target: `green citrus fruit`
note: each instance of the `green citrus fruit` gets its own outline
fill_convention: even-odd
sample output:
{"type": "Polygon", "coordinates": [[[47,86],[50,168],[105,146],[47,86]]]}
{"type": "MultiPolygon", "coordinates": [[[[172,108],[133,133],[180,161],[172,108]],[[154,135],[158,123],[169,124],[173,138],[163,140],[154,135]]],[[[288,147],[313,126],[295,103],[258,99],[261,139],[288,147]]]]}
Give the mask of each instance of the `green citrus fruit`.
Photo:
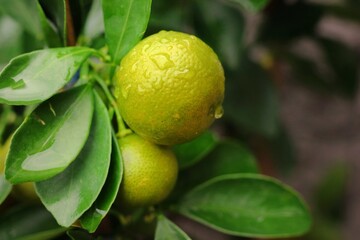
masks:
{"type": "Polygon", "coordinates": [[[178,167],[176,158],[172,151],[168,148],[154,144],[142,138],[135,134],[131,134],[119,139],[119,144],[124,164],[124,175],[119,192],[118,201],[119,205],[133,207],[148,206],[159,203],[167,197],[175,185],[177,177],[178,167]]]}
{"type": "MultiPolygon", "coordinates": [[[[12,191],[12,195],[17,199],[20,201],[30,201],[39,202],[40,200],[35,191],[34,183],[30,182],[24,182],[26,183],[22,183],[14,185],[13,186],[12,191]]],[[[6,141],[4,145],[0,147],[0,173],[4,173],[5,162],[7,154],[10,148],[11,142],[11,137],[9,137],[6,141]]]]}
{"type": "Polygon", "coordinates": [[[224,71],[218,58],[211,48],[198,38],[188,34],[171,31],[161,31],[142,40],[124,57],[115,75],[116,83],[115,95],[116,95],[119,109],[125,121],[136,133],[152,142],[163,145],[173,145],[188,141],[198,136],[212,124],[214,119],[222,117],[222,104],[224,96],[224,71]]]}
{"type": "Polygon", "coordinates": [[[5,159],[6,161],[7,154],[9,150],[11,142],[11,138],[8,138],[2,147],[1,145],[0,148],[0,173],[4,173],[5,163],[5,159]]]}

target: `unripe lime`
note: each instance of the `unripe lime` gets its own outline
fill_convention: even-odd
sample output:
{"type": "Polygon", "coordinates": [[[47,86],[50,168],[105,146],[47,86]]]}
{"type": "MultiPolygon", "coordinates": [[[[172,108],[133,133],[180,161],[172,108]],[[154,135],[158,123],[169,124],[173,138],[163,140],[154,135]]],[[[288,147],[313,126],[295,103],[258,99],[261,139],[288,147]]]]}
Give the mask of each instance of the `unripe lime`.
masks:
{"type": "Polygon", "coordinates": [[[116,84],[116,95],[119,109],[125,121],[136,133],[152,142],[163,145],[173,145],[188,141],[198,136],[210,126],[216,118],[220,118],[223,114],[222,105],[224,94],[224,72],[221,64],[217,56],[211,48],[198,38],[192,35],[171,31],[162,31],[144,39],[139,43],[123,58],[115,76],[116,84]]]}
{"type": "Polygon", "coordinates": [[[176,158],[172,151],[168,148],[163,146],[159,146],[144,139],[135,134],[132,134],[119,139],[119,145],[124,164],[124,173],[119,192],[118,201],[119,205],[133,207],[148,206],[159,203],[167,197],[173,188],[176,182],[178,170],[178,166],[176,158]]]}

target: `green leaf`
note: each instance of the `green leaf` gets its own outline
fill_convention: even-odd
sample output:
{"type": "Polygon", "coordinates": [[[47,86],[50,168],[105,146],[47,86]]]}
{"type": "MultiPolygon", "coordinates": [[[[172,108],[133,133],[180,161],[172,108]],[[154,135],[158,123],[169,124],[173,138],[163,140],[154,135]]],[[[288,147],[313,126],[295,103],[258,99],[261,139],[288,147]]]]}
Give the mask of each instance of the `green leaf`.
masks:
{"type": "Polygon", "coordinates": [[[58,35],[57,30],[53,24],[48,20],[43,9],[39,3],[37,4],[40,21],[44,35],[47,44],[50,48],[59,47],[63,46],[61,40],[60,36],[58,35]]]}
{"type": "Polygon", "coordinates": [[[249,11],[259,11],[263,9],[269,1],[270,0],[228,0],[226,1],[232,2],[238,4],[243,8],[249,11]]]}
{"type": "Polygon", "coordinates": [[[225,174],[242,173],[257,173],[258,171],[255,157],[244,146],[237,142],[228,140],[224,142],[220,142],[203,160],[179,173],[177,184],[174,193],[176,196],[181,195],[198,185],[208,180],[225,174]]]}
{"type": "Polygon", "coordinates": [[[22,44],[22,34],[23,30],[18,23],[14,21],[14,20],[7,16],[0,16],[0,37],[1,35],[0,42],[1,49],[0,60],[0,70],[13,58],[18,55],[22,53],[23,49],[22,44]]]}
{"type": "Polygon", "coordinates": [[[53,23],[57,30],[59,36],[62,42],[62,46],[67,46],[67,35],[66,14],[66,5],[65,0],[39,0],[39,2],[41,6],[46,14],[47,18],[53,23]]]}
{"type": "Polygon", "coordinates": [[[95,232],[95,231],[103,219],[110,209],[116,198],[119,189],[123,174],[123,164],[122,159],[117,141],[115,136],[113,136],[112,147],[111,161],[108,175],[104,186],[99,196],[95,202],[89,210],[88,210],[81,216],[80,221],[82,227],[87,230],[91,233],[95,232]]]}
{"type": "MultiPolygon", "coordinates": [[[[76,1],[69,1],[69,5],[71,12],[66,14],[71,14],[72,18],[73,26],[76,38],[81,34],[84,28],[90,10],[93,2],[93,0],[80,0],[76,1]]],[[[101,1],[99,0],[94,0],[99,2],[101,1]]],[[[95,28],[98,26],[92,26],[95,28]]]]}
{"type": "Polygon", "coordinates": [[[24,206],[13,209],[4,214],[1,215],[0,220],[0,240],[44,240],[51,239],[63,233],[66,229],[59,226],[49,212],[42,206],[32,205],[24,206]]]}
{"type": "Polygon", "coordinates": [[[102,3],[104,18],[106,39],[109,47],[109,50],[115,64],[119,64],[124,55],[141,39],[147,27],[150,15],[151,7],[151,0],[103,0],[102,3]]]}
{"type": "Polygon", "coordinates": [[[239,65],[241,59],[241,55],[240,53],[243,47],[243,37],[245,25],[244,17],[238,9],[229,6],[221,1],[213,0],[214,1],[202,0],[198,0],[195,14],[194,15],[196,22],[196,31],[203,40],[210,45],[219,56],[222,63],[227,67],[235,70],[239,65]]]}
{"type": "Polygon", "coordinates": [[[1,173],[0,176],[0,204],[5,200],[10,193],[11,192],[12,186],[5,178],[4,174],[1,173]]]}
{"type": "Polygon", "coordinates": [[[202,159],[209,152],[215,147],[217,140],[215,136],[212,132],[208,131],[207,131],[195,139],[189,142],[182,144],[174,146],[174,148],[173,149],[176,155],[179,164],[179,168],[182,169],[186,168],[196,163],[202,159]]]}
{"type": "Polygon", "coordinates": [[[38,103],[48,99],[67,83],[73,76],[81,65],[89,56],[94,50],[82,47],[70,47],[68,48],[47,49],[21,55],[13,59],[4,69],[0,74],[0,103],[4,103],[12,105],[24,105],[38,103]]]}
{"type": "Polygon", "coordinates": [[[158,220],[155,235],[155,240],[169,240],[167,239],[176,240],[192,240],[186,234],[186,233],[173,223],[164,216],[160,215],[158,218],[158,220]]]}
{"type": "Polygon", "coordinates": [[[43,33],[41,28],[40,19],[38,13],[37,5],[37,1],[33,0],[18,0],[16,1],[0,0],[0,4],[5,13],[12,17],[16,21],[22,26],[23,26],[25,30],[34,36],[38,41],[42,41],[44,38],[43,33]]]}
{"type": "MultiPolygon", "coordinates": [[[[66,170],[52,178],[41,182],[36,182],[36,190],[41,200],[48,210],[53,214],[59,225],[67,227],[74,223],[85,211],[89,209],[99,195],[101,190],[105,183],[108,173],[110,164],[111,144],[111,135],[110,120],[108,116],[107,110],[103,103],[96,96],[94,114],[89,137],[83,149],[77,158],[66,170]]],[[[63,151],[67,151],[67,148],[63,148],[63,151]]]]}
{"type": "Polygon", "coordinates": [[[271,79],[268,73],[258,65],[251,61],[247,55],[243,55],[241,64],[237,72],[228,72],[226,84],[227,94],[223,105],[225,114],[224,117],[234,123],[235,126],[241,131],[247,133],[254,133],[269,137],[276,135],[279,127],[279,110],[277,94],[271,79]]]}
{"type": "Polygon", "coordinates": [[[101,5],[101,1],[99,0],[94,0],[85,24],[84,29],[84,35],[89,38],[92,39],[99,36],[100,35],[104,32],[104,19],[102,10],[101,5]]]}
{"type": "Polygon", "coordinates": [[[215,178],[199,186],[189,193],[180,201],[178,211],[182,214],[192,219],[224,233],[239,236],[275,238],[301,235],[309,230],[311,222],[310,214],[302,199],[293,190],[276,180],[265,176],[248,174],[234,174],[232,175],[226,175],[215,178]]]}
{"type": "Polygon", "coordinates": [[[63,171],[77,156],[84,145],[89,134],[93,112],[93,96],[89,87],[85,86],[81,86],[72,90],[62,93],[56,95],[52,98],[38,106],[25,120],[13,136],[8,156],[6,162],[5,175],[10,182],[15,183],[30,181],[40,181],[51,177],[63,171]]]}

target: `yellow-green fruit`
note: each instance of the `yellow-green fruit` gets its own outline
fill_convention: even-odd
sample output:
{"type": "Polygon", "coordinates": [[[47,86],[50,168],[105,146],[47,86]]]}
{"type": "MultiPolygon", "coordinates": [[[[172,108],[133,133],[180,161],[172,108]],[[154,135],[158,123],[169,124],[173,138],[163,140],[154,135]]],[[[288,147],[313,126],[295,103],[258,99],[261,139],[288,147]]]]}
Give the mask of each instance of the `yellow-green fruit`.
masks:
{"type": "Polygon", "coordinates": [[[116,95],[119,109],[125,121],[139,135],[155,143],[165,145],[173,145],[188,141],[198,136],[210,126],[216,118],[220,118],[223,113],[222,104],[224,96],[224,71],[218,58],[211,48],[198,38],[192,35],[171,31],[161,31],[142,40],[124,57],[116,73],[116,95]]]}
{"type": "Polygon", "coordinates": [[[124,164],[124,173],[118,196],[118,202],[120,206],[131,207],[149,206],[160,202],[166,198],[173,188],[176,182],[178,170],[178,166],[176,158],[172,151],[166,147],[154,144],[142,138],[135,134],[132,134],[119,139],[119,144],[124,164]]]}
{"type": "Polygon", "coordinates": [[[4,173],[5,163],[6,157],[10,147],[11,142],[11,138],[10,138],[8,139],[7,139],[3,146],[0,146],[0,173],[4,173]]]}
{"type": "MultiPolygon", "coordinates": [[[[31,182],[26,182],[24,183],[18,184],[13,186],[12,193],[14,197],[20,201],[27,201],[25,202],[32,201],[39,201],[39,198],[36,193],[35,190],[34,184],[31,182]]],[[[6,157],[11,145],[11,138],[8,138],[4,145],[0,147],[0,173],[3,173],[4,171],[6,157]]]]}

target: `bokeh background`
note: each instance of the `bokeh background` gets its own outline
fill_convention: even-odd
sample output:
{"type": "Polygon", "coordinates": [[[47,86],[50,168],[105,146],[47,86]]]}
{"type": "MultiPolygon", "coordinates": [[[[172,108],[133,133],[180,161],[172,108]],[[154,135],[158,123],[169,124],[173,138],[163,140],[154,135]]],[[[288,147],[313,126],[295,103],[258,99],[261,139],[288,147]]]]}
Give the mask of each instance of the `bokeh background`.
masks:
{"type": "MultiPolygon", "coordinates": [[[[360,235],[360,173],[360,102],[359,87],[360,41],[360,1],[342,0],[335,1],[325,0],[312,1],[278,0],[270,1],[259,12],[239,7],[237,0],[221,1],[175,1],[170,4],[165,1],[154,1],[154,11],[150,24],[150,34],[164,28],[190,32],[199,36],[219,54],[226,71],[226,93],[224,118],[214,126],[220,135],[235,138],[245,143],[257,157],[263,173],[279,178],[293,187],[301,193],[309,204],[314,217],[314,224],[310,234],[295,239],[329,240],[341,239],[356,240],[360,235]]],[[[215,233],[189,223],[183,219],[178,219],[180,225],[188,232],[193,232],[194,239],[228,239],[215,233]]],[[[256,1],[260,4],[266,1],[256,1]]]]}

